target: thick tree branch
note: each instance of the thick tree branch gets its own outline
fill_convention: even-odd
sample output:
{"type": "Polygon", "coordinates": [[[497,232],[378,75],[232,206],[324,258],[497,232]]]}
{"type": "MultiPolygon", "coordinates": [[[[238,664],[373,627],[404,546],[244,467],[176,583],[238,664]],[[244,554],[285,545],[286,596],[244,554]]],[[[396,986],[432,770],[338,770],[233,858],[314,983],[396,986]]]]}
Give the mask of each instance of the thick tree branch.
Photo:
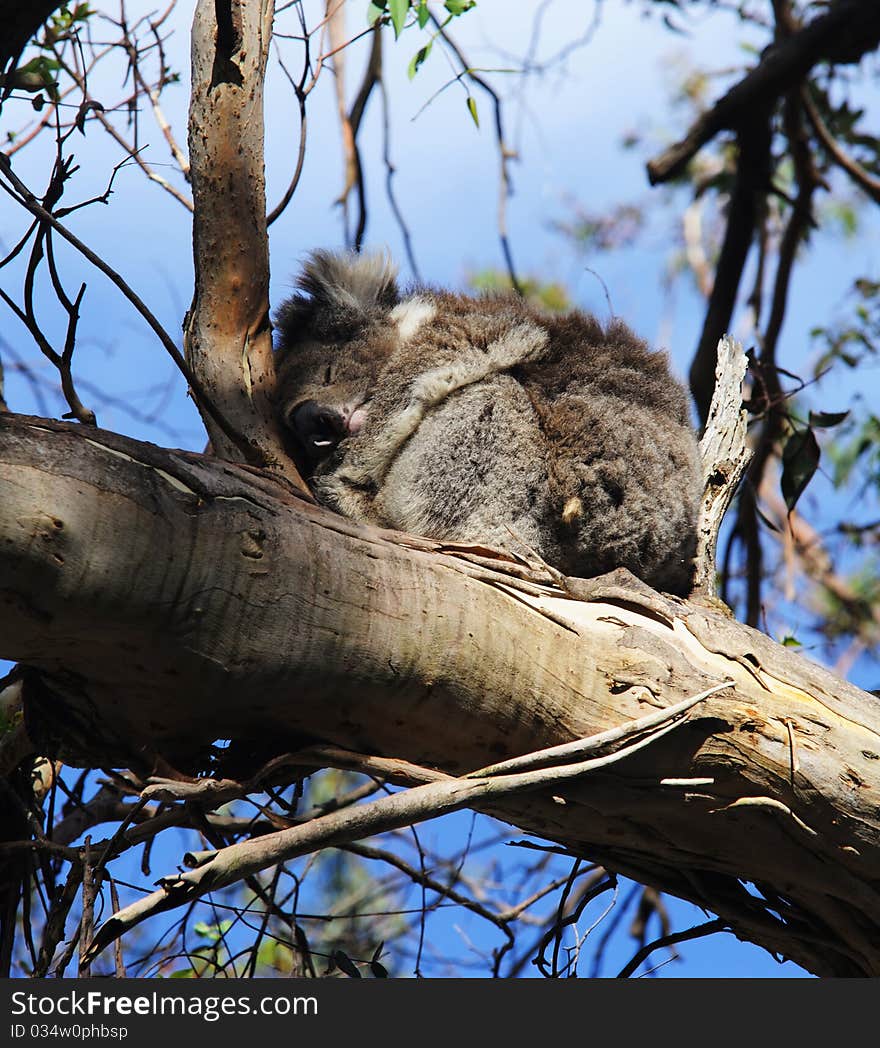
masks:
{"type": "Polygon", "coordinates": [[[45,695],[25,708],[29,733],[43,752],[54,739],[70,759],[146,767],[159,755],[191,771],[203,766],[205,747],[216,738],[271,740],[280,753],[304,740],[322,740],[367,754],[388,755],[454,775],[605,731],[732,679],[734,686],[704,699],[676,730],[629,757],[575,780],[488,802],[492,813],[592,861],[708,907],[739,934],[823,974],[880,974],[880,720],[876,700],[758,633],[706,609],[609,578],[556,582],[541,571],[503,560],[488,562],[433,541],[358,526],[295,497],[287,487],[246,469],[152,447],[96,430],[6,415],[0,420],[0,656],[25,661],[45,684],[45,695]],[[772,886],[772,900],[744,890],[742,882],[772,886]]]}
{"type": "Polygon", "coordinates": [[[724,238],[700,338],[689,372],[690,386],[701,421],[706,422],[715,385],[716,348],[723,335],[729,331],[743,270],[759,220],[764,197],[769,187],[771,137],[769,109],[752,114],[751,122],[740,130],[737,139],[739,150],[735,179],[727,215],[724,238]]]}

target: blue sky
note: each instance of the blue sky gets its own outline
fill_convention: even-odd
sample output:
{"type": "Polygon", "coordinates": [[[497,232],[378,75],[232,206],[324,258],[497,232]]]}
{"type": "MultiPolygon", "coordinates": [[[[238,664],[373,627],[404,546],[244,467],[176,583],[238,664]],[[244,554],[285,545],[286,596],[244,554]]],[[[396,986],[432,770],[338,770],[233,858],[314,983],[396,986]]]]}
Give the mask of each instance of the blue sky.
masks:
{"type": "MultiPolygon", "coordinates": [[[[517,152],[508,220],[514,257],[521,273],[565,282],[579,305],[607,317],[606,285],[613,309],[648,339],[668,347],[679,373],[684,374],[702,322],[702,301],[682,283],[671,298],[665,287],[673,215],[663,209],[661,191],[648,189],[643,163],[651,151],[619,148],[624,131],[646,129],[657,147],[684,132],[686,115],[669,110],[669,93],[682,56],[731,71],[748,59],[736,45],[735,20],[722,13],[693,21],[690,36],[670,34],[636,4],[606,3],[600,9],[589,44],[525,85],[509,70],[529,47],[535,5],[507,0],[482,0],[454,29],[464,51],[508,98],[508,135],[517,152]],[[584,259],[550,229],[577,202],[596,212],[628,199],[649,200],[652,211],[650,234],[640,246],[584,259]]],[[[428,283],[464,287],[468,272],[503,265],[497,236],[498,160],[488,100],[476,89],[480,128],[469,117],[461,84],[448,84],[451,69],[437,48],[412,83],[405,68],[422,40],[409,31],[385,52],[396,192],[410,229],[422,276],[428,283]]],[[[76,359],[84,399],[97,409],[100,425],[163,444],[198,449],[205,444],[200,422],[162,349],[108,281],[62,246],[58,257],[69,285],[88,282],[76,359]],[[90,393],[90,382],[120,400],[134,399],[143,417],[160,410],[160,422],[135,417],[90,393]]],[[[69,217],[68,225],[136,288],[172,334],[178,336],[192,293],[190,218],[184,209],[131,165],[118,174],[110,204],[86,208],[69,217]]],[[[309,146],[303,177],[293,203],[270,231],[273,304],[287,294],[299,261],[311,247],[341,245],[342,229],[336,200],[342,184],[342,156],[330,75],[325,74],[309,102],[309,146]]],[[[807,332],[840,309],[854,276],[880,274],[880,226],[866,214],[858,236],[848,241],[820,234],[796,274],[780,353],[786,368],[806,368],[812,351],[807,332]]],[[[663,969],[661,975],[796,975],[791,964],[780,967],[757,947],[717,938],[683,946],[684,961],[663,969]]],[[[277,67],[270,73],[266,103],[268,204],[273,207],[290,177],[298,141],[297,108],[277,67]]],[[[380,99],[372,98],[363,133],[370,208],[367,244],[390,249],[409,280],[401,237],[384,192],[380,99]]],[[[85,137],[73,140],[80,168],[67,192],[72,201],[102,191],[111,165],[122,158],[118,148],[91,124],[85,137]]],[[[537,59],[552,55],[588,30],[598,12],[580,0],[558,0],[546,7],[537,59]]],[[[183,144],[188,96],[188,25],[193,5],[181,2],[167,56],[183,78],[162,97],[167,115],[183,144]]],[[[48,141],[15,154],[15,171],[37,192],[44,184],[48,141]]],[[[144,112],[144,157],[181,188],[161,135],[144,112]]],[[[13,410],[40,413],[29,387],[7,362],[7,397],[13,410]]],[[[122,94],[122,66],[92,79],[107,107],[122,94]]],[[[9,248],[20,232],[20,219],[5,201],[0,210],[0,247],[9,248]]],[[[855,388],[852,379],[820,390],[822,408],[843,408],[855,388]]],[[[2,338],[36,359],[17,320],[6,312],[0,330],[2,338]]],[[[350,95],[358,82],[366,48],[353,47],[346,70],[350,95]]],[[[29,110],[27,102],[4,111],[3,130],[25,124],[29,110]]],[[[48,294],[41,298],[49,330],[60,336],[62,322],[48,294]]],[[[671,902],[682,926],[704,919],[696,908],[671,902]]],[[[363,23],[367,3],[353,3],[348,17],[351,32],[363,23]]],[[[858,377],[865,397],[878,390],[876,369],[858,377]]],[[[872,114],[880,116],[877,90],[860,94],[872,114]]],[[[5,289],[16,289],[16,271],[0,274],[5,289]]],[[[458,934],[438,917],[438,936],[458,934]]],[[[131,2],[130,19],[153,5],[131,2]]]]}

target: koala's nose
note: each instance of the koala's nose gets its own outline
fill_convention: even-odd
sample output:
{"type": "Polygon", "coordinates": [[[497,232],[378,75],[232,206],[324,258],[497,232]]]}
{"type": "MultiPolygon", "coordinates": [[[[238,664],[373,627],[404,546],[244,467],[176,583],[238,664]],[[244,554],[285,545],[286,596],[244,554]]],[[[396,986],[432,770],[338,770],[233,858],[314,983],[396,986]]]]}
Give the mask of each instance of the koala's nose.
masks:
{"type": "Polygon", "coordinates": [[[334,407],[320,404],[313,400],[307,400],[297,405],[288,415],[288,421],[302,447],[311,458],[318,460],[329,454],[347,433],[346,417],[340,410],[334,407]]]}

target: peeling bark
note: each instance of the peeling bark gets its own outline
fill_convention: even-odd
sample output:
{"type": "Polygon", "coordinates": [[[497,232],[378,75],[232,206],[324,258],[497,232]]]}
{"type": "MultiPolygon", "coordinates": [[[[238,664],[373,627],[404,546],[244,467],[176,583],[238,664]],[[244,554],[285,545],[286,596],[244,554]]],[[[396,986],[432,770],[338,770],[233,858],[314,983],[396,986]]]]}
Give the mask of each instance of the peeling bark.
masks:
{"type": "Polygon", "coordinates": [[[296,497],[287,486],[248,469],[61,423],[5,415],[0,420],[0,653],[30,666],[46,690],[24,704],[29,730],[54,732],[68,760],[144,765],[160,755],[180,767],[197,767],[207,745],[217,737],[269,739],[280,749],[316,739],[361,752],[387,755],[459,774],[509,757],[595,734],[732,679],[734,686],[700,701],[680,728],[618,764],[548,790],[478,803],[477,807],[627,875],[703,905],[727,921],[735,932],[824,975],[880,974],[880,711],[876,699],[724,615],[610,576],[596,580],[555,580],[541,568],[419,538],[358,526],[296,497]],[[756,884],[764,898],[748,893],[741,882],[756,884]]]}
{"type": "Polygon", "coordinates": [[[196,284],[193,304],[185,323],[185,348],[188,362],[199,379],[201,389],[237,435],[232,441],[202,405],[198,404],[216,455],[270,468],[306,490],[279,436],[272,400],[275,382],[268,300],[269,270],[263,151],[263,105],[264,79],[274,11],[274,0],[198,0],[192,28],[192,93],[189,122],[189,143],[194,212],[193,236],[196,284]]]}

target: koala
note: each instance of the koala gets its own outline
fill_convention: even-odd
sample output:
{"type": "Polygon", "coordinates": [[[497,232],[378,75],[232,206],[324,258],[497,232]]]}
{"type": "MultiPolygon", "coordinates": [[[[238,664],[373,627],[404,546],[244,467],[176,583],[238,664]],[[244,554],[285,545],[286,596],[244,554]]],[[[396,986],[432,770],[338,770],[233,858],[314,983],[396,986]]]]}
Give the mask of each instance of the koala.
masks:
{"type": "Polygon", "coordinates": [[[665,354],[654,352],[619,319],[604,326],[589,314],[546,315],[514,295],[471,296],[424,288],[401,293],[393,264],[387,257],[315,251],[303,267],[296,293],[276,310],[277,404],[291,453],[319,502],[352,519],[447,541],[535,553],[567,575],[592,576],[623,566],[653,587],[677,594],[689,593],[696,543],[697,508],[702,487],[698,451],[684,388],[671,374],[665,354]]]}

